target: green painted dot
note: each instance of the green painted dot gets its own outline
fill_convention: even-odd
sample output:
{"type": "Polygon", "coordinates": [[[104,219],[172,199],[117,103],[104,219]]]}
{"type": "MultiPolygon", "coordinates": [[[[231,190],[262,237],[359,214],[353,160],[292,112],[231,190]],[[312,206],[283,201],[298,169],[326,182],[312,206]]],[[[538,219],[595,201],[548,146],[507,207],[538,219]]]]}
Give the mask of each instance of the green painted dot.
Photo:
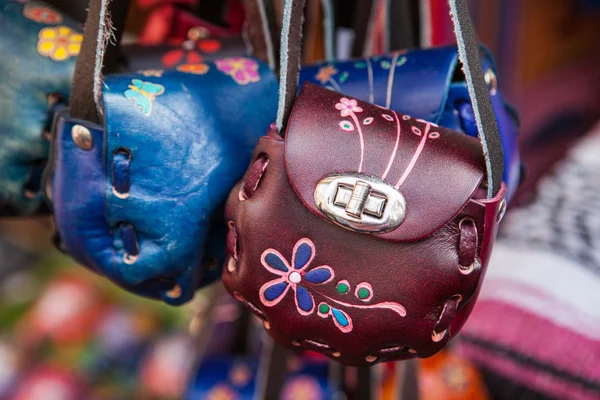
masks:
{"type": "Polygon", "coordinates": [[[322,314],[327,314],[329,312],[330,308],[326,303],[321,303],[319,306],[319,312],[322,314]]]}
{"type": "Polygon", "coordinates": [[[348,292],[349,290],[349,286],[348,284],[344,282],[339,282],[337,286],[337,290],[338,292],[343,294],[348,292]]]}
{"type": "Polygon", "coordinates": [[[367,288],[362,287],[362,288],[359,289],[357,294],[359,299],[365,299],[369,297],[371,293],[370,292],[367,288]]]}

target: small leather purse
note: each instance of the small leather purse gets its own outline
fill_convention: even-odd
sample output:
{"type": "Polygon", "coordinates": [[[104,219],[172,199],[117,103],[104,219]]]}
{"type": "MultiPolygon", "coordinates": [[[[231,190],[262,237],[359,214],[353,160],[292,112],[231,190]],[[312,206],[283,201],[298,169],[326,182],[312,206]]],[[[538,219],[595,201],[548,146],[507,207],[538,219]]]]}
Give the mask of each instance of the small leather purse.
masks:
{"type": "Polygon", "coordinates": [[[264,63],[248,58],[225,58],[209,64],[188,64],[173,70],[141,72],[103,77],[101,72],[102,44],[108,28],[106,1],[92,0],[82,47],[75,71],[69,111],[58,118],[54,135],[52,160],[48,172],[48,194],[52,204],[60,248],[77,261],[132,292],[174,304],[181,304],[191,299],[196,289],[217,279],[221,271],[211,258],[218,257],[224,238],[217,228],[209,234],[230,189],[242,175],[262,129],[266,130],[276,111],[276,102],[255,101],[276,92],[277,81],[264,63]]]}
{"type": "Polygon", "coordinates": [[[43,195],[39,190],[39,181],[49,149],[48,137],[55,112],[65,106],[69,94],[71,78],[82,37],[76,23],[64,15],[41,2],[25,2],[14,0],[0,0],[0,52],[4,55],[0,60],[0,118],[0,216],[30,215],[38,212],[43,205],[43,195]]]}
{"type": "Polygon", "coordinates": [[[441,127],[434,123],[371,104],[307,83],[296,99],[303,0],[287,0],[285,6],[282,40],[282,69],[277,123],[260,139],[246,175],[231,192],[226,207],[228,258],[222,275],[226,289],[262,319],[269,334],[283,346],[314,350],[348,365],[370,365],[377,362],[430,356],[441,350],[452,336],[456,335],[472,310],[487,266],[498,225],[506,207],[506,188],[502,181],[504,157],[496,120],[481,66],[479,50],[465,0],[450,0],[460,56],[481,140],[441,127]]]}

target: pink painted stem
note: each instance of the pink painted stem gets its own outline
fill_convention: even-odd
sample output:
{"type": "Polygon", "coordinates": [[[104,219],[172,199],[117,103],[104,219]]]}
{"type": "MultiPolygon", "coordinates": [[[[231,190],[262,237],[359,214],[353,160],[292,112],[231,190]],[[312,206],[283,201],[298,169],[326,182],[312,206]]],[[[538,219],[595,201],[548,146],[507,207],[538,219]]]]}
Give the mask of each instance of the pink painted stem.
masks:
{"type": "Polygon", "coordinates": [[[410,163],[400,179],[395,186],[396,189],[399,189],[409,175],[413,169],[425,146],[428,137],[431,124],[425,121],[426,126],[425,130],[422,134],[422,138],[416,151],[412,158],[410,163]]]}
{"type": "Polygon", "coordinates": [[[394,149],[386,169],[382,177],[382,180],[385,180],[392,166],[396,156],[399,144],[400,136],[400,123],[399,118],[396,112],[392,111],[396,119],[397,127],[397,137],[394,149]]]}

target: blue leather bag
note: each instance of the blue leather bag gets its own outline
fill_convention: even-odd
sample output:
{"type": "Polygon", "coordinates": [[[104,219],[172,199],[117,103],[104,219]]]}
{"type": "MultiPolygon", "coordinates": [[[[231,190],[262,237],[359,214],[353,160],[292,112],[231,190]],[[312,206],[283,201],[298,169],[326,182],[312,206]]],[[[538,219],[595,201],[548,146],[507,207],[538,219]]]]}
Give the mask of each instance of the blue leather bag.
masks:
{"type": "MultiPolygon", "coordinates": [[[[306,82],[311,82],[371,103],[438,124],[438,125],[476,137],[478,131],[466,83],[459,64],[457,46],[446,46],[436,48],[402,51],[386,55],[335,63],[325,63],[303,68],[300,73],[299,88],[306,82]]],[[[511,197],[520,182],[521,167],[517,144],[519,125],[515,111],[505,102],[499,90],[495,64],[489,52],[482,47],[482,62],[501,136],[505,159],[504,180],[508,189],[507,200],[511,197]]]]}
{"type": "MultiPolygon", "coordinates": [[[[78,262],[105,276],[126,290],[173,304],[181,304],[191,299],[196,289],[219,277],[218,263],[211,260],[224,246],[206,244],[214,218],[219,219],[218,211],[235,182],[242,176],[258,138],[271,122],[276,110],[275,101],[262,101],[273,97],[277,90],[277,81],[266,65],[248,58],[227,58],[208,64],[183,65],[174,70],[107,76],[97,86],[95,77],[88,91],[99,95],[92,107],[98,106],[99,124],[73,117],[73,110],[88,98],[76,94],[78,74],[90,68],[82,58],[82,69],[78,61],[72,96],[71,115],[64,114],[57,121],[53,150],[50,193],[61,248],[78,262]],[[210,254],[205,253],[205,246],[211,248],[210,254]]],[[[95,38],[103,34],[102,28],[85,38],[80,59],[87,50],[95,55],[95,38]]],[[[92,1],[87,24],[105,6],[92,1]]],[[[216,234],[214,241],[225,236],[216,234]]]]}
{"type": "Polygon", "coordinates": [[[47,135],[50,131],[54,113],[65,105],[70,89],[71,77],[75,64],[75,57],[79,52],[82,36],[75,22],[53,9],[39,2],[26,3],[14,0],[0,0],[0,77],[0,162],[0,215],[27,215],[35,213],[43,203],[43,196],[39,191],[39,180],[49,149],[47,135]]]}

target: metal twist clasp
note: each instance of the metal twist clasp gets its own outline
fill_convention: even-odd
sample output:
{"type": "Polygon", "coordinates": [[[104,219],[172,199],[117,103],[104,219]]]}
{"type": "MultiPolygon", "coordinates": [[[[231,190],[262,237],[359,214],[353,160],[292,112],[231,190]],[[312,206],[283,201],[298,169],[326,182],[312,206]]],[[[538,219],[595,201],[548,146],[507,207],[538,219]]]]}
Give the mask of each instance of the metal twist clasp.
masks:
{"type": "Polygon", "coordinates": [[[333,222],[349,230],[360,232],[388,232],[398,227],[405,218],[406,206],[404,197],[397,189],[375,176],[359,173],[337,173],[328,176],[320,181],[315,190],[314,197],[317,207],[333,222]]]}

